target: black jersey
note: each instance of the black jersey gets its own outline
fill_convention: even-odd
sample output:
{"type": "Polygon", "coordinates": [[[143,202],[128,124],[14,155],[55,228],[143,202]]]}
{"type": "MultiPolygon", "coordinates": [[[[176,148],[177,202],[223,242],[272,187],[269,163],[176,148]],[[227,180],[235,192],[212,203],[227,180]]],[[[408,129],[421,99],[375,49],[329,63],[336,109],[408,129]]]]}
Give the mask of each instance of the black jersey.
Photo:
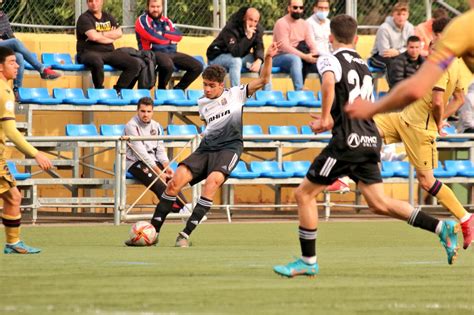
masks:
{"type": "Polygon", "coordinates": [[[355,50],[349,49],[339,49],[332,55],[323,55],[318,58],[318,70],[321,75],[327,71],[332,71],[336,77],[335,92],[335,98],[331,110],[331,115],[334,121],[334,125],[332,131],[332,138],[329,144],[322,152],[328,155],[332,156],[338,160],[351,162],[380,161],[381,138],[380,137],[373,119],[366,120],[350,119],[344,110],[345,105],[352,102],[358,97],[368,100],[373,100],[373,81],[372,76],[365,61],[361,58],[355,50]]]}

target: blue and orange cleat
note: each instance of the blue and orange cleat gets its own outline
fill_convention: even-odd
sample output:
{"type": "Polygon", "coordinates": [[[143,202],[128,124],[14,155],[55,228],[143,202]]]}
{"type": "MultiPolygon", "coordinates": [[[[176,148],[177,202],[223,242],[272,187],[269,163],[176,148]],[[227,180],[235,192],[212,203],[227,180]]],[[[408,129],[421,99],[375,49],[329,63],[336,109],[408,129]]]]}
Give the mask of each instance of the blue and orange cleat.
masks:
{"type": "Polygon", "coordinates": [[[457,257],[458,245],[457,233],[460,231],[460,225],[454,221],[450,220],[446,220],[448,221],[443,221],[441,233],[439,234],[440,242],[444,247],[446,251],[448,258],[448,263],[453,264],[457,257]]]}
{"type": "Polygon", "coordinates": [[[36,254],[41,252],[41,249],[31,247],[27,245],[22,241],[20,241],[17,243],[12,245],[10,244],[6,244],[4,250],[4,254],[36,254]]]}
{"type": "Polygon", "coordinates": [[[313,277],[317,275],[319,271],[319,266],[317,263],[313,264],[308,264],[304,262],[301,257],[293,262],[291,262],[286,265],[279,265],[273,267],[274,272],[280,275],[290,278],[295,276],[302,275],[306,276],[313,277]]]}

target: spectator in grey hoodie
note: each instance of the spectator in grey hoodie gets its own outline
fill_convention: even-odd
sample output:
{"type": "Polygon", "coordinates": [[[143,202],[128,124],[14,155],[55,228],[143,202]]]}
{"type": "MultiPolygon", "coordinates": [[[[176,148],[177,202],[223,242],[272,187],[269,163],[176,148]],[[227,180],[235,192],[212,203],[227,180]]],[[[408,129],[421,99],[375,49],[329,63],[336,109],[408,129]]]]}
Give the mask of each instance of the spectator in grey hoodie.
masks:
{"type": "Polygon", "coordinates": [[[414,35],[414,26],[408,21],[409,13],[409,8],[408,3],[402,2],[397,2],[392,9],[392,15],[387,17],[384,23],[379,28],[376,34],[376,38],[372,52],[372,56],[369,60],[369,63],[373,66],[389,70],[390,64],[393,59],[402,53],[406,51],[406,46],[408,38],[412,35],[414,35]]]}

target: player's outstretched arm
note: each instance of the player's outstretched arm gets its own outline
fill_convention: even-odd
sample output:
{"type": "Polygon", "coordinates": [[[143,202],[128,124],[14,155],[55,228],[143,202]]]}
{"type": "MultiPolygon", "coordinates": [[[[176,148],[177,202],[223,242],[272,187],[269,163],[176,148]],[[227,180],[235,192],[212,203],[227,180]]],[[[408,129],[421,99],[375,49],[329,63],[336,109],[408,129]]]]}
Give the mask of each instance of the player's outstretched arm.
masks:
{"type": "Polygon", "coordinates": [[[436,82],[440,79],[444,71],[442,67],[430,61],[426,61],[418,71],[412,76],[407,79],[400,82],[384,97],[374,103],[358,98],[351,104],[349,104],[344,108],[351,118],[362,119],[368,119],[379,113],[387,112],[404,107],[428,93],[436,82]]]}
{"type": "Polygon", "coordinates": [[[46,170],[51,169],[52,165],[51,161],[42,153],[40,152],[30,144],[26,140],[21,133],[17,130],[14,118],[9,120],[2,121],[2,126],[4,130],[5,135],[9,140],[13,142],[18,149],[27,156],[34,157],[41,169],[46,170]]]}
{"type": "Polygon", "coordinates": [[[248,85],[248,95],[252,95],[256,91],[262,88],[266,84],[270,82],[271,73],[272,69],[272,58],[276,55],[281,44],[279,43],[272,42],[265,55],[264,65],[259,78],[251,81],[248,85]]]}

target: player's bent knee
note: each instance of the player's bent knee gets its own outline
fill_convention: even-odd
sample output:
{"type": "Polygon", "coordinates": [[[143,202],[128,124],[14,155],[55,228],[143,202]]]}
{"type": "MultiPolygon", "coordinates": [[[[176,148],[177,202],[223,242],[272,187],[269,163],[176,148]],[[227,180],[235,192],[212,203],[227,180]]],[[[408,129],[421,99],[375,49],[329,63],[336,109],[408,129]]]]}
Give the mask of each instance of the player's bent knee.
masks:
{"type": "Polygon", "coordinates": [[[20,206],[21,202],[21,193],[16,189],[12,189],[12,191],[11,189],[6,197],[5,196],[4,203],[5,203],[11,206],[20,206]]]}

